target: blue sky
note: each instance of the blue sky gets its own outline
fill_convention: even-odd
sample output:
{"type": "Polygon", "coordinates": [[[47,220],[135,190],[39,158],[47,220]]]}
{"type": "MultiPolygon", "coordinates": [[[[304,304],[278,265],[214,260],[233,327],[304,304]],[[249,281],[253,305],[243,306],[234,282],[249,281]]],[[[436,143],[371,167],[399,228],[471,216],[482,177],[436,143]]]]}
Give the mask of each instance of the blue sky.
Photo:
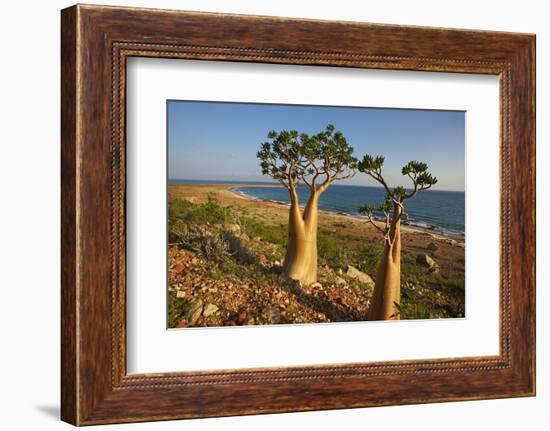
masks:
{"type": "MultiPolygon", "coordinates": [[[[401,167],[410,160],[420,160],[428,163],[430,170],[440,180],[434,189],[445,190],[465,190],[465,114],[460,111],[442,111],[285,105],[203,102],[168,101],[168,175],[170,179],[180,179],[272,182],[271,178],[262,176],[256,153],[270,130],[294,129],[304,133],[314,134],[322,130],[330,123],[343,133],[349,144],[353,146],[355,156],[360,159],[366,153],[385,156],[384,175],[390,186],[403,185],[409,187],[408,178],[401,176],[401,167]]],[[[354,178],[338,184],[378,186],[373,179],[359,172],[354,178]]]]}

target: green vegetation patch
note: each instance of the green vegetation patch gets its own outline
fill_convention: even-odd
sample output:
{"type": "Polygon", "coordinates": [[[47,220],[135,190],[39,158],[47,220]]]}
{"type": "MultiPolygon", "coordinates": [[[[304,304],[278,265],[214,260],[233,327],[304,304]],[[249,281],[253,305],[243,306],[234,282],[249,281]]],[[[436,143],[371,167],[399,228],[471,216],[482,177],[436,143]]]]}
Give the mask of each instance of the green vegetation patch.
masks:
{"type": "Polygon", "coordinates": [[[235,221],[236,213],[234,206],[221,206],[214,193],[209,193],[207,202],[196,204],[186,200],[179,199],[175,199],[170,202],[169,209],[169,219],[171,225],[176,219],[190,224],[214,224],[231,223],[235,221]]]}

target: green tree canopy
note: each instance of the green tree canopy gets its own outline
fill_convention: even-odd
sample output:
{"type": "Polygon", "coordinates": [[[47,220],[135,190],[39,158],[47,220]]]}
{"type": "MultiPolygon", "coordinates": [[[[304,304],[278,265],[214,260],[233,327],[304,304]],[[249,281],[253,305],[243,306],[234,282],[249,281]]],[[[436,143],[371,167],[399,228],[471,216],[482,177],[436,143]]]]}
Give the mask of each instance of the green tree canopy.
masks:
{"type": "Polygon", "coordinates": [[[370,176],[384,187],[386,191],[386,195],[384,203],[375,208],[371,203],[360,207],[358,211],[366,216],[371,224],[382,233],[386,241],[392,242],[390,237],[392,220],[391,212],[395,205],[400,209],[396,222],[404,212],[404,201],[413,197],[420,191],[428,189],[437,183],[438,179],[428,172],[428,166],[426,163],[417,161],[409,161],[401,170],[402,174],[409,177],[412,183],[412,189],[409,191],[402,186],[390,188],[383,176],[382,171],[385,160],[383,156],[373,156],[366,154],[361,161],[358,162],[358,170],[370,176]],[[386,225],[382,228],[373,221],[372,217],[375,210],[380,211],[384,216],[386,225]]]}
{"type": "Polygon", "coordinates": [[[262,174],[270,176],[281,183],[289,190],[294,189],[302,181],[310,187],[312,191],[323,191],[334,181],[349,178],[354,175],[357,165],[357,161],[353,156],[354,149],[348,143],[346,139],[340,131],[336,131],[333,125],[329,124],[324,131],[314,135],[310,135],[293,130],[284,130],[277,132],[273,130],[268,133],[268,141],[264,142],[257,156],[260,160],[262,174]]]}
{"type": "Polygon", "coordinates": [[[412,190],[408,192],[404,187],[399,186],[392,189],[388,185],[382,174],[382,169],[385,159],[382,155],[374,157],[368,154],[366,154],[361,161],[358,162],[358,170],[370,176],[384,187],[387,193],[386,202],[388,200],[402,203],[405,200],[411,198],[420,191],[429,189],[437,183],[438,179],[428,172],[428,166],[426,163],[417,161],[409,161],[401,170],[402,174],[409,177],[412,183],[412,190]]]}

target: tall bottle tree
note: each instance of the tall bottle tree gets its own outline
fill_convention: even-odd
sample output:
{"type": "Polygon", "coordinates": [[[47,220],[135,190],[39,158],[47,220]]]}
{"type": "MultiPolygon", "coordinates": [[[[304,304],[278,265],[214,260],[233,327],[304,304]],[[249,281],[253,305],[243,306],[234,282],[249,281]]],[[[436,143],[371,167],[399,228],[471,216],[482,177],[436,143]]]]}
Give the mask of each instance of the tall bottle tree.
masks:
{"type": "Polygon", "coordinates": [[[351,177],[355,172],[357,161],[353,156],[353,150],[341,132],[334,130],[334,126],[329,124],[325,130],[315,135],[301,134],[294,130],[270,131],[267,136],[269,140],[263,143],[257,155],[261,162],[262,174],[270,176],[281,183],[288,190],[290,201],[287,249],[283,267],[286,274],[291,278],[307,285],[317,282],[317,257],[318,203],[320,197],[333,182],[351,177]],[[302,213],[297,189],[301,182],[309,188],[309,197],[302,213]]]}
{"type": "Polygon", "coordinates": [[[400,303],[401,267],[401,235],[400,231],[401,219],[405,213],[405,202],[413,197],[419,192],[428,189],[437,183],[438,179],[430,174],[426,163],[415,161],[411,161],[402,167],[402,174],[408,176],[412,182],[412,190],[407,190],[403,187],[390,188],[382,174],[382,168],[385,160],[383,156],[373,157],[367,154],[358,164],[359,171],[368,175],[383,186],[386,192],[385,202],[376,209],[385,216],[382,227],[373,220],[374,205],[370,204],[360,207],[359,211],[367,216],[369,222],[382,234],[384,242],[384,250],[377,271],[373,296],[367,316],[369,320],[387,320],[400,318],[398,307],[400,303]]]}

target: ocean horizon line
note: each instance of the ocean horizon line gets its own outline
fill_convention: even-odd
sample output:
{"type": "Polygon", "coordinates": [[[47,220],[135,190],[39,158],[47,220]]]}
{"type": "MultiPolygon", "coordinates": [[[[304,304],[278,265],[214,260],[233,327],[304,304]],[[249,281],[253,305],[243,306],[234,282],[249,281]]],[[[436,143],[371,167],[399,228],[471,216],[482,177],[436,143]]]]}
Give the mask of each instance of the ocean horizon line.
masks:
{"type": "MultiPolygon", "coordinates": [[[[248,180],[217,180],[195,179],[168,178],[167,183],[174,183],[179,182],[185,184],[198,184],[202,183],[209,184],[236,184],[259,185],[280,186],[280,182],[271,182],[248,180]]],[[[356,184],[345,184],[333,183],[330,187],[361,187],[377,189],[383,189],[383,186],[356,184]]],[[[423,192],[442,192],[461,193],[465,193],[465,190],[432,189],[426,190],[423,192]]],[[[411,190],[411,187],[405,187],[406,190],[411,190]]],[[[304,184],[298,184],[301,186],[308,186],[304,184]]],[[[394,185],[389,187],[395,187],[394,185]]]]}

